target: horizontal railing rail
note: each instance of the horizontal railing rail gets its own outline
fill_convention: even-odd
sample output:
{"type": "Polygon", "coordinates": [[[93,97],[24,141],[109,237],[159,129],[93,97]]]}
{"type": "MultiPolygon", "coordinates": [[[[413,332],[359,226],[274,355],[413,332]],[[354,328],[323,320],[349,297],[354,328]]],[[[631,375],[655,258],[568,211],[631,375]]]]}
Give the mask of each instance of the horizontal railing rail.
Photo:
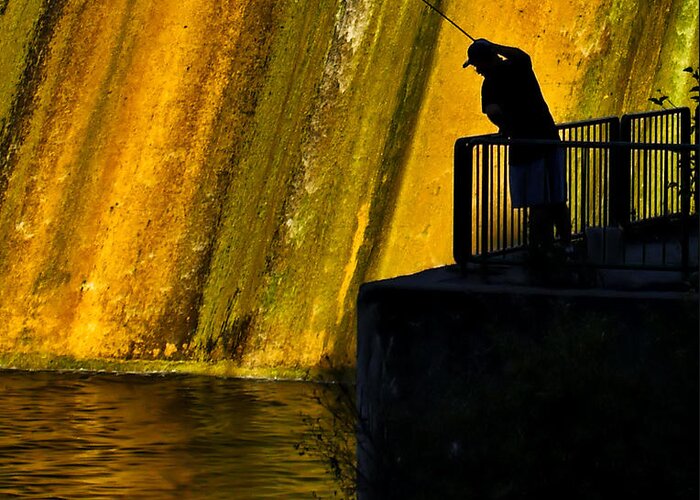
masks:
{"type": "Polygon", "coordinates": [[[458,264],[497,258],[512,262],[522,261],[528,240],[528,210],[513,208],[510,203],[508,184],[508,147],[516,144],[553,145],[565,149],[568,197],[574,239],[583,239],[588,230],[623,227],[627,230],[654,221],[680,231],[678,238],[663,244],[660,256],[656,255],[659,245],[641,243],[641,250],[633,246],[623,248],[615,263],[622,266],[679,267],[697,266],[697,254],[690,262],[689,245],[689,217],[697,212],[691,194],[691,156],[697,153],[697,144],[691,144],[689,109],[681,109],[637,114],[558,125],[562,141],[532,140],[509,140],[494,134],[457,139],[455,145],[453,255],[458,264]]]}

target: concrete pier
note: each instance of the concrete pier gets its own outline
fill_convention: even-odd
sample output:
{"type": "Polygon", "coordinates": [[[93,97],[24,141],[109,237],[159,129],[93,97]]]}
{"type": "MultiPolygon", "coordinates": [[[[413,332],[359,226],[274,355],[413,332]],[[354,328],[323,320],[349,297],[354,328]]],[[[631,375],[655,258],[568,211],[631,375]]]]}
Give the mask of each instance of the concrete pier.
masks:
{"type": "Polygon", "coordinates": [[[506,268],[463,274],[457,267],[446,267],[363,285],[358,300],[357,394],[361,429],[358,436],[359,498],[536,498],[553,493],[559,498],[630,498],[657,494],[658,498],[697,498],[698,438],[698,296],[678,275],[635,274],[608,277],[608,288],[550,288],[529,286],[520,269],[506,268]]]}

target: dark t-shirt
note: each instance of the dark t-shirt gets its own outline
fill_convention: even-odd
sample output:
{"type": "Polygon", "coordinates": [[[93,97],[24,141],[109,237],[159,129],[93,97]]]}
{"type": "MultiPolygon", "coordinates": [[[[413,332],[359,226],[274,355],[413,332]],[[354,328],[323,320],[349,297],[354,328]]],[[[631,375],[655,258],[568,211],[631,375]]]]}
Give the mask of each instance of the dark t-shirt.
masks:
{"type": "MultiPolygon", "coordinates": [[[[558,140],[559,136],[555,123],[544,99],[532,67],[530,58],[524,52],[519,56],[510,58],[501,62],[485,77],[482,87],[482,109],[484,113],[488,104],[496,104],[501,108],[503,115],[503,122],[498,124],[501,134],[513,139],[547,139],[558,140]]],[[[510,152],[512,162],[529,161],[537,157],[543,156],[548,148],[544,147],[530,147],[513,145],[510,152]]]]}

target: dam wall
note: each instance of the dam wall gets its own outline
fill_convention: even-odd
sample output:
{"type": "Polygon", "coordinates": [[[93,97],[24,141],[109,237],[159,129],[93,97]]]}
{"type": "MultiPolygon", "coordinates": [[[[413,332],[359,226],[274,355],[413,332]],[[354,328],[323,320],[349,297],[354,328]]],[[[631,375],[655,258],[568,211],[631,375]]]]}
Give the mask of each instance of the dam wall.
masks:
{"type": "MultiPolygon", "coordinates": [[[[417,0],[272,1],[144,0],[1,0],[0,5],[0,307],[0,361],[3,366],[45,367],[59,357],[72,367],[94,360],[224,363],[236,369],[281,368],[305,370],[328,360],[335,365],[353,366],[355,357],[355,300],[361,283],[451,262],[451,146],[457,137],[494,130],[479,111],[479,75],[461,68],[468,40],[417,0]]],[[[682,68],[698,63],[698,1],[665,0],[644,2],[605,0],[567,2],[514,0],[497,4],[452,0],[438,5],[473,35],[520,47],[531,54],[543,91],[558,122],[650,108],[648,97],[661,89],[682,106],[690,83],[682,68]]]]}

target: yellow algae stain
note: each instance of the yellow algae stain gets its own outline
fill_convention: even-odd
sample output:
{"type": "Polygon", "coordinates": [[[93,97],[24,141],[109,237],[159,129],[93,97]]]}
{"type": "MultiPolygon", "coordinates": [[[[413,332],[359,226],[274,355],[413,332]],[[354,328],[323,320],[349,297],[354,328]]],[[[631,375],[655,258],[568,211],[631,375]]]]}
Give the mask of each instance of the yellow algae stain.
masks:
{"type": "Polygon", "coordinates": [[[186,96],[183,79],[196,56],[191,51],[192,42],[197,39],[197,28],[190,26],[192,2],[180,3],[177,7],[168,1],[140,13],[143,26],[141,33],[134,33],[132,53],[128,61],[123,82],[118,88],[120,99],[115,103],[114,120],[108,124],[107,134],[113,139],[104,152],[103,162],[111,167],[113,179],[103,188],[108,197],[102,204],[102,213],[96,213],[98,224],[96,238],[103,243],[93,257],[96,266],[90,270],[91,278],[106,284],[103,293],[86,296],[80,305],[74,325],[75,332],[93,316],[100,317],[103,326],[97,335],[89,335],[89,342],[74,344],[78,355],[114,354],[118,346],[125,348],[142,334],[143,323],[150,323],[154,328],[164,294],[155,292],[169,282],[172,263],[170,251],[175,250],[172,239],[181,237],[183,219],[178,209],[189,202],[187,182],[181,182],[188,169],[196,170],[196,157],[190,166],[183,150],[189,138],[181,132],[187,122],[184,109],[176,96],[180,91],[186,96]],[[128,303],[120,308],[120,302],[125,299],[128,303]]]}
{"type": "Polygon", "coordinates": [[[369,222],[369,213],[370,203],[366,202],[360,208],[357,214],[357,224],[353,238],[349,256],[342,273],[343,278],[340,286],[337,298],[338,314],[336,324],[340,323],[344,314],[347,301],[347,295],[356,272],[357,266],[358,255],[360,248],[364,241],[364,237],[365,231],[369,222]]]}
{"type": "Polygon", "coordinates": [[[161,345],[178,339],[162,338],[157,326],[176,294],[184,294],[180,282],[188,272],[175,267],[183,261],[198,260],[203,250],[186,242],[190,213],[199,209],[191,202],[197,193],[211,135],[231,70],[231,46],[236,43],[246,2],[218,8],[205,1],[116,2],[81,4],[69,1],[54,36],[29,134],[22,147],[2,211],[3,225],[12,227],[2,283],[2,313],[10,333],[2,338],[9,348],[20,339],[25,347],[81,356],[121,356],[139,349],[144,342],[161,345]]]}
{"type": "Polygon", "coordinates": [[[166,358],[169,358],[176,354],[178,350],[176,345],[171,343],[166,343],[165,349],[164,349],[163,353],[166,358]]]}
{"type": "MultiPolygon", "coordinates": [[[[235,42],[237,32],[225,29],[217,34],[226,40],[217,48],[204,42],[210,35],[211,26],[205,22],[216,12],[207,2],[155,2],[144,16],[142,33],[135,37],[136,46],[120,93],[124,96],[124,104],[117,109],[110,133],[115,147],[108,151],[109,163],[118,168],[111,186],[110,201],[114,208],[111,223],[102,226],[98,237],[105,243],[95,257],[96,266],[92,271],[96,278],[110,285],[109,290],[82,303],[74,324],[75,332],[90,316],[97,315],[105,325],[100,334],[91,338],[89,350],[76,346],[78,355],[118,355],[136,340],[159,334],[158,324],[172,295],[179,292],[182,271],[176,267],[179,253],[198,250],[186,244],[189,212],[198,208],[192,206],[205,159],[206,147],[220,103],[230,62],[222,54],[227,54],[226,46],[235,42]]],[[[239,25],[235,11],[219,21],[234,27],[239,25]]],[[[152,355],[157,357],[162,352],[159,347],[152,355]]]]}
{"type": "Polygon", "coordinates": [[[92,64],[79,65],[69,72],[59,55],[71,41],[70,46],[74,58],[84,58],[87,51],[93,53],[96,59],[108,57],[110,26],[100,26],[107,9],[102,9],[94,16],[95,23],[86,23],[84,36],[75,37],[75,29],[83,20],[77,11],[66,8],[59,24],[45,72],[47,76],[38,89],[36,109],[29,132],[18,153],[19,160],[10,179],[2,214],[2,226],[32,227],[33,239],[21,241],[11,236],[7,244],[3,296],[8,299],[3,301],[4,311],[9,317],[9,331],[38,335],[36,347],[50,347],[54,342],[59,352],[63,351],[66,332],[65,323],[70,321],[78,291],[79,276],[72,276],[58,261],[64,261],[66,255],[62,252],[52,257],[52,249],[64,239],[73,238],[73,234],[60,235],[66,229],[57,224],[65,213],[67,204],[79,205],[84,191],[79,187],[69,198],[64,190],[68,179],[75,180],[74,166],[89,128],[88,124],[91,112],[99,98],[98,91],[104,72],[92,64]],[[53,309],[46,299],[62,287],[69,287],[69,292],[61,294],[59,307],[53,309]],[[72,277],[73,287],[68,284],[72,277]],[[46,262],[53,257],[55,262],[46,262]]]}

